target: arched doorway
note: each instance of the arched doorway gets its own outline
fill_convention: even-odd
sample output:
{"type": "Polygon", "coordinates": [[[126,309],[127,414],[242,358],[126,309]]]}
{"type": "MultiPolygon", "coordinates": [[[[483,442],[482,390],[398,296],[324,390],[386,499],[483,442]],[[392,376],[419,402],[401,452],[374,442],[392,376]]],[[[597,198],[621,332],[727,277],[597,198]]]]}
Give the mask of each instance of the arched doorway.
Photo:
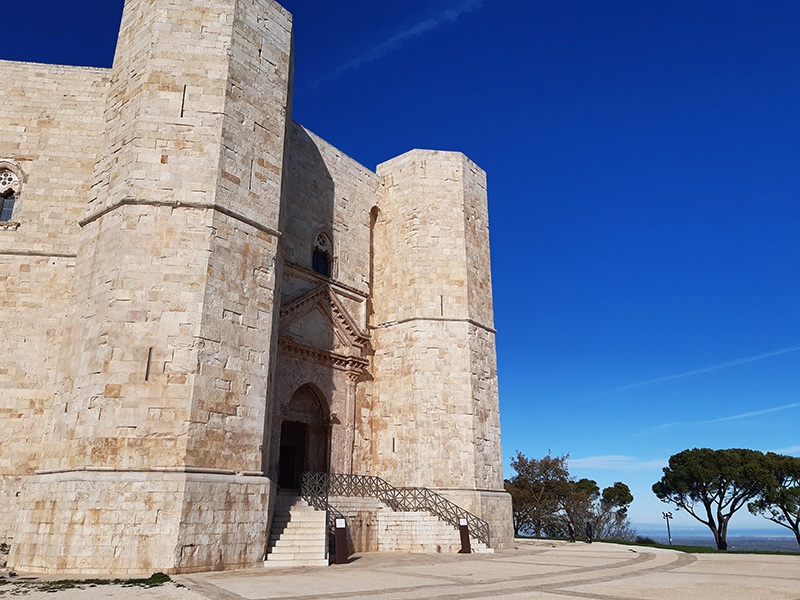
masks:
{"type": "Polygon", "coordinates": [[[278,474],[278,485],[285,489],[299,489],[301,473],[305,471],[312,472],[328,472],[329,424],[327,405],[322,399],[320,393],[309,385],[303,385],[294,392],[286,408],[281,428],[278,474]]]}

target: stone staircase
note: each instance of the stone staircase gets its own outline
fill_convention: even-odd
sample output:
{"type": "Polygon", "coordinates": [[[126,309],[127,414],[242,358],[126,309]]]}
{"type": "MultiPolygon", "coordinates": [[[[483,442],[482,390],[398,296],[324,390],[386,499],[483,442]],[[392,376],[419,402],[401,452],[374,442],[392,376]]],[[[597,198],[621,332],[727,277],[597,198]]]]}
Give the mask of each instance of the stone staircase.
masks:
{"type": "Polygon", "coordinates": [[[309,566],[329,566],[325,545],[326,541],[326,516],[324,511],[317,511],[300,497],[280,494],[276,497],[273,521],[266,554],[265,567],[273,568],[309,566]]]}

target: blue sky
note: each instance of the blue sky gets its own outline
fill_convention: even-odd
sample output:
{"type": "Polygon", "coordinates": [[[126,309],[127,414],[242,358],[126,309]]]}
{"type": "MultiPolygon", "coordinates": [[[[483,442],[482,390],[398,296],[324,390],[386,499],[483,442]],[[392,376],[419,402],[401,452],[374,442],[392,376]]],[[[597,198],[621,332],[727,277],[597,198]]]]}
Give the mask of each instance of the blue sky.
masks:
{"type": "MultiPolygon", "coordinates": [[[[797,233],[800,222],[800,3],[793,0],[408,0],[404,2],[288,0],[282,3],[294,14],[296,61],[293,117],[368,167],[416,147],[462,151],[488,171],[492,252],[504,459],[519,450],[531,457],[569,453],[572,474],[597,480],[602,487],[624,480],[636,497],[630,513],[636,523],[660,525],[663,506],[649,491],[670,455],[690,447],[745,447],[800,455],[800,244],[797,233]]],[[[0,58],[109,67],[122,0],[79,0],[69,3],[14,3],[3,10],[13,27],[6,29],[0,58]]],[[[768,524],[744,513],[733,518],[731,533],[768,524]]],[[[687,516],[676,512],[676,528],[698,525],[687,516]]]]}

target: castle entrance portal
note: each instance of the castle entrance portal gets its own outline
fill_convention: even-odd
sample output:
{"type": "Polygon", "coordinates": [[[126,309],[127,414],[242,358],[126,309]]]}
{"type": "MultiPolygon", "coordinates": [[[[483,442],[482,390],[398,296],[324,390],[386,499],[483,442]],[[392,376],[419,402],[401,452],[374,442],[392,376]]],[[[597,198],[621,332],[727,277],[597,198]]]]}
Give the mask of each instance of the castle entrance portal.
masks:
{"type": "Polygon", "coordinates": [[[300,489],[301,472],[328,472],[330,436],[329,421],[326,417],[327,413],[327,403],[321,402],[318,393],[308,385],[303,385],[293,394],[287,407],[285,418],[281,426],[280,449],[278,471],[278,485],[284,489],[300,489]]]}

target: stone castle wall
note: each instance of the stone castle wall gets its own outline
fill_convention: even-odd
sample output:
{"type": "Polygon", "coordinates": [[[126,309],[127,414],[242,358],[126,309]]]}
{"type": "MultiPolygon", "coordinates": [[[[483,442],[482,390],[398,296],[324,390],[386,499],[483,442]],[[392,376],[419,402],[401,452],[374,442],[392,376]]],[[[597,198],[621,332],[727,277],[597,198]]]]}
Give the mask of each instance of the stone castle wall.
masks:
{"type": "Polygon", "coordinates": [[[504,507],[494,508],[493,494],[503,494],[496,365],[492,311],[486,181],[485,173],[462,154],[415,150],[377,167],[385,187],[375,227],[375,270],[373,332],[375,382],[371,416],[373,473],[391,473],[391,483],[432,487],[464,508],[488,520],[500,548],[512,543],[504,507]]]}
{"type": "Polygon", "coordinates": [[[21,495],[21,478],[32,474],[39,467],[47,418],[57,397],[59,355],[62,347],[73,284],[79,232],[78,222],[90,195],[92,170],[100,149],[103,128],[102,107],[110,73],[106,70],[0,61],[0,77],[5,83],[0,90],[0,159],[14,159],[26,177],[11,222],[0,226],[0,319],[4,339],[0,352],[0,466],[0,540],[12,537],[18,502],[21,495]]]}
{"type": "Polygon", "coordinates": [[[26,544],[14,544],[10,561],[17,569],[42,569],[43,556],[64,555],[60,572],[85,572],[87,563],[78,559],[106,535],[119,540],[118,553],[131,572],[146,570],[146,564],[131,562],[141,538],[127,533],[133,497],[121,492],[135,473],[159,473],[164,469],[206,474],[172,499],[154,483],[145,506],[137,506],[136,519],[159,526],[148,537],[147,551],[164,571],[243,567],[264,559],[254,545],[243,554],[233,546],[250,535],[263,542],[269,515],[262,502],[271,485],[260,473],[269,388],[280,277],[278,252],[281,187],[291,73],[291,20],[287,12],[274,2],[232,3],[190,0],[180,3],[126,2],[106,106],[102,157],[94,169],[96,197],[90,200],[81,227],[74,300],[76,318],[64,371],[64,410],[55,412],[41,476],[23,492],[23,505],[34,507],[18,525],[26,544]],[[82,482],[81,505],[51,501],[63,494],[63,477],[86,471],[119,471],[121,480],[98,477],[82,482]],[[250,475],[261,491],[256,495],[236,491],[237,481],[224,481],[225,473],[250,475]],[[105,512],[105,527],[72,522],[77,510],[105,512]],[[211,513],[228,512],[196,524],[188,507],[203,497],[211,513]],[[223,558],[210,549],[227,539],[223,558]],[[190,559],[174,548],[193,548],[190,559]]]}
{"type": "Polygon", "coordinates": [[[112,70],[0,62],[0,75],[13,84],[0,90],[0,160],[13,159],[27,177],[11,223],[0,224],[0,317],[5,340],[0,357],[0,540],[15,537],[9,563],[16,569],[57,573],[117,573],[178,572],[251,567],[263,560],[276,485],[283,422],[314,416],[314,435],[328,446],[318,450],[329,471],[378,475],[397,485],[433,487],[491,523],[499,547],[509,544],[510,506],[502,487],[485,173],[459,153],[414,150],[371,171],[292,120],[292,16],[273,0],[127,0],[112,70]],[[319,233],[332,242],[330,275],[314,271],[312,256],[319,233]]]}

